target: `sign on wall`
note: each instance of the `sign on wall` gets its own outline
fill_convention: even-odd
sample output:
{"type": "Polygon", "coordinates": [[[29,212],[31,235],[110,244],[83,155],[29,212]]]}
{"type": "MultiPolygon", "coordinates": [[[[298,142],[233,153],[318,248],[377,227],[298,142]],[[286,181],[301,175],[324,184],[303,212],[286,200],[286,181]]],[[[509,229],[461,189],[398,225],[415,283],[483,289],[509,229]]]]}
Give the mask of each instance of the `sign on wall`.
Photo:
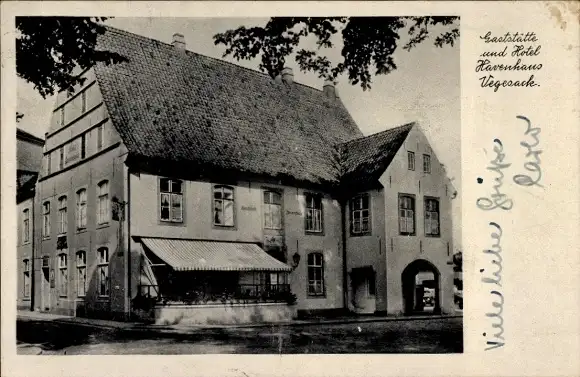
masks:
{"type": "Polygon", "coordinates": [[[81,140],[79,139],[75,139],[68,143],[65,148],[66,148],[66,152],[65,163],[68,164],[77,160],[80,158],[80,154],[81,140]]]}

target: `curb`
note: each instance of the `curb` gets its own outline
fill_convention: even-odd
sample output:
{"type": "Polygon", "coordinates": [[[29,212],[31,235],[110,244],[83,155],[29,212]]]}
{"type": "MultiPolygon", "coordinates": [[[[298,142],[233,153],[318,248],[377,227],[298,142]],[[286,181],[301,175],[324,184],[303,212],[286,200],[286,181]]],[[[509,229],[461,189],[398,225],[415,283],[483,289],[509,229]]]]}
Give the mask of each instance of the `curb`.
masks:
{"type": "MultiPolygon", "coordinates": [[[[89,323],[61,318],[49,320],[52,322],[61,324],[76,325],[93,328],[112,329],[126,331],[168,331],[179,333],[188,330],[242,329],[276,327],[291,327],[342,324],[384,322],[392,322],[426,320],[441,320],[455,318],[462,318],[464,315],[445,315],[413,316],[407,317],[403,316],[391,317],[379,317],[375,318],[371,317],[352,318],[328,320],[310,321],[298,320],[290,322],[268,323],[251,324],[229,325],[167,325],[128,324],[119,321],[119,325],[115,324],[111,324],[89,323]]],[[[17,316],[17,318],[26,319],[33,319],[42,320],[39,318],[24,316],[17,316]]]]}

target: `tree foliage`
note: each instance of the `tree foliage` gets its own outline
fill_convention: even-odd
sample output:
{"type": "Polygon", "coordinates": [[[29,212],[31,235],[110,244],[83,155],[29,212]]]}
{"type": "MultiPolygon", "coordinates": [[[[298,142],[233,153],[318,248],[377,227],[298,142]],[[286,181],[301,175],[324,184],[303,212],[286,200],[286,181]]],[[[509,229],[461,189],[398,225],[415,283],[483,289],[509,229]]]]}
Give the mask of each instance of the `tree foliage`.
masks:
{"type": "Polygon", "coordinates": [[[345,72],[351,85],[359,85],[365,90],[371,87],[372,75],[387,74],[397,68],[392,55],[400,47],[408,51],[430,38],[434,37],[433,44],[437,46],[453,45],[459,38],[458,17],[356,17],[300,18],[276,17],[270,19],[264,27],[242,27],[214,35],[214,44],[225,46],[224,57],[231,56],[238,60],[249,60],[261,56],[259,69],[273,77],[277,76],[285,66],[286,58],[296,52],[295,58],[301,70],[315,72],[321,78],[333,80],[345,72]],[[324,48],[335,47],[331,38],[341,32],[343,46],[341,51],[342,61],[333,64],[322,52],[324,48]],[[300,42],[310,36],[314,36],[317,49],[298,49],[300,42]],[[404,45],[399,47],[400,37],[403,33],[408,33],[409,39],[404,45]],[[433,27],[439,30],[433,34],[433,27]]]}
{"type": "Polygon", "coordinates": [[[108,51],[96,50],[97,37],[105,32],[105,27],[100,23],[107,19],[103,17],[16,17],[16,27],[19,34],[16,41],[16,68],[18,76],[34,85],[34,87],[43,98],[54,94],[56,90],[65,90],[73,91],[73,85],[83,84],[84,79],[76,75],[75,68],[79,67],[84,70],[89,68],[99,61],[108,64],[127,60],[122,55],[108,51]]]}

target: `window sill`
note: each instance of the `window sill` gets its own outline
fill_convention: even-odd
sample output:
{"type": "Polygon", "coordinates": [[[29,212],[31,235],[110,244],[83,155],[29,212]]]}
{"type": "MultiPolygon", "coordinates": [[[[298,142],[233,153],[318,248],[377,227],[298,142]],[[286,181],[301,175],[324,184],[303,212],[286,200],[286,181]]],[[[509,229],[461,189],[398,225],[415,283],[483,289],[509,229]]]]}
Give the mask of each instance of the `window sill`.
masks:
{"type": "Polygon", "coordinates": [[[159,222],[158,220],[159,225],[174,226],[185,226],[185,222],[183,220],[181,221],[177,221],[165,220],[159,219],[159,222]]]}
{"type": "Polygon", "coordinates": [[[21,246],[30,245],[31,243],[31,241],[28,241],[21,243],[21,246]]]}
{"type": "Polygon", "coordinates": [[[103,296],[99,295],[97,298],[97,301],[100,302],[109,302],[110,300],[110,296],[103,296]]]}
{"type": "Polygon", "coordinates": [[[77,228],[76,231],[77,234],[83,233],[87,231],[87,228],[77,228]]]}
{"type": "Polygon", "coordinates": [[[427,235],[426,233],[425,237],[430,238],[441,238],[441,235],[427,235]]]}
{"type": "Polygon", "coordinates": [[[305,230],[305,234],[307,235],[318,236],[324,236],[324,231],[313,231],[305,230]]]}
{"type": "Polygon", "coordinates": [[[59,298],[64,298],[64,299],[68,298],[68,295],[59,295],[59,298]]]}
{"type": "Polygon", "coordinates": [[[227,225],[213,224],[213,228],[215,229],[228,230],[237,230],[237,227],[234,225],[227,225]]]}
{"type": "Polygon", "coordinates": [[[327,298],[326,294],[320,294],[316,295],[312,294],[307,294],[307,299],[325,299],[327,298]]]}
{"type": "Polygon", "coordinates": [[[399,236],[409,237],[412,236],[416,236],[416,233],[399,233],[399,236]]]}
{"type": "Polygon", "coordinates": [[[31,301],[31,298],[29,297],[24,297],[20,300],[25,301],[31,301]]]}
{"type": "Polygon", "coordinates": [[[96,229],[100,229],[109,227],[110,225],[109,221],[104,223],[98,224],[96,228],[96,229]]]}
{"type": "Polygon", "coordinates": [[[51,237],[49,236],[43,236],[42,239],[42,241],[46,241],[51,239],[51,237]]]}
{"type": "Polygon", "coordinates": [[[370,232],[366,232],[364,233],[350,233],[350,237],[357,237],[370,236],[373,234],[370,232]]]}

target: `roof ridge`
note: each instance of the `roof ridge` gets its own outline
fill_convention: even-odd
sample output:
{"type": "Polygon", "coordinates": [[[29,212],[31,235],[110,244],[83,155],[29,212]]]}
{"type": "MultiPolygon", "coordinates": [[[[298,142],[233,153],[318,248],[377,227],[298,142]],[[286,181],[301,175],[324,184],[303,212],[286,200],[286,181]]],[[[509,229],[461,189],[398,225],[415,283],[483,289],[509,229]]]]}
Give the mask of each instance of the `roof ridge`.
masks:
{"type": "Polygon", "coordinates": [[[375,137],[382,134],[388,133],[409,127],[410,128],[418,124],[414,121],[402,125],[391,128],[381,131],[365,136],[364,136],[357,138],[342,143],[338,143],[341,145],[345,145],[373,137],[375,137]]]}
{"type": "MultiPolygon", "coordinates": [[[[246,70],[264,77],[270,80],[275,81],[268,74],[255,69],[250,68],[225,60],[221,58],[217,58],[197,52],[190,50],[186,49],[185,51],[196,55],[222,63],[246,70]]],[[[115,32],[119,32],[127,34],[141,39],[145,39],[158,42],[169,47],[174,48],[171,44],[157,39],[145,36],[125,30],[121,29],[108,25],[103,25],[105,28],[110,29],[115,32]]],[[[293,83],[315,91],[323,94],[323,90],[300,82],[294,81],[293,83]]],[[[337,97],[337,100],[340,100],[340,97],[337,97]]]]}

